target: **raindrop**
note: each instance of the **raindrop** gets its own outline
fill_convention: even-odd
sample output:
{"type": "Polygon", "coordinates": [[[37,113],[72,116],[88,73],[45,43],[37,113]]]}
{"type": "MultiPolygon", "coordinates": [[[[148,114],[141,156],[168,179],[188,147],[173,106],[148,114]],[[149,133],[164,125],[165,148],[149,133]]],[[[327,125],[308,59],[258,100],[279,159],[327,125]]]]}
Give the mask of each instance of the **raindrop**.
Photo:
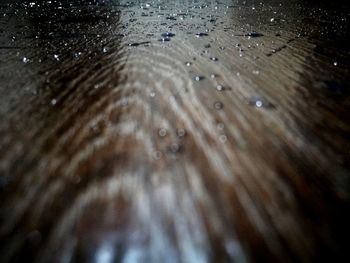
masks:
{"type": "Polygon", "coordinates": [[[171,38],[175,36],[175,34],[170,32],[164,32],[166,33],[162,33],[161,36],[163,38],[171,38]]]}
{"type": "Polygon", "coordinates": [[[217,126],[218,130],[224,130],[225,126],[225,124],[223,123],[218,123],[217,126]]]}
{"type": "Polygon", "coordinates": [[[167,134],[167,130],[164,128],[160,128],[158,131],[159,136],[161,137],[165,137],[167,134]]]}
{"type": "Polygon", "coordinates": [[[172,153],[176,153],[179,152],[180,148],[180,145],[176,143],[172,143],[174,144],[171,144],[170,149],[172,153]]]}
{"type": "Polygon", "coordinates": [[[247,37],[256,38],[264,36],[264,34],[256,32],[251,32],[244,35],[247,37]]]}
{"type": "Polygon", "coordinates": [[[56,105],[57,104],[57,100],[56,99],[52,99],[51,101],[51,105],[56,105]]]}
{"type": "Polygon", "coordinates": [[[77,60],[82,54],[82,52],[78,52],[74,54],[74,56],[77,60]]]}
{"type": "Polygon", "coordinates": [[[218,58],[216,57],[211,57],[211,60],[214,61],[218,61],[218,58]]]}
{"type": "Polygon", "coordinates": [[[176,133],[178,137],[183,137],[187,134],[186,133],[185,129],[181,128],[180,128],[178,129],[177,129],[176,133]]]}
{"type": "Polygon", "coordinates": [[[160,160],[161,159],[163,155],[162,152],[158,151],[154,151],[153,156],[154,159],[156,160],[160,160]]]}
{"type": "Polygon", "coordinates": [[[219,84],[219,85],[216,86],[216,90],[221,91],[223,91],[225,89],[224,86],[223,86],[219,84]]]}
{"type": "Polygon", "coordinates": [[[138,42],[130,43],[127,45],[130,47],[136,47],[142,45],[146,45],[150,43],[149,41],[143,41],[145,42],[141,42],[137,43],[138,42]]]}
{"type": "Polygon", "coordinates": [[[197,36],[195,37],[199,37],[208,36],[208,34],[207,33],[203,33],[202,32],[194,34],[197,36]]]}
{"type": "Polygon", "coordinates": [[[27,63],[31,60],[25,57],[23,57],[22,60],[23,63],[27,63]]]}
{"type": "Polygon", "coordinates": [[[260,100],[256,100],[255,103],[256,107],[260,107],[259,108],[263,106],[263,102],[260,100]]]}
{"type": "Polygon", "coordinates": [[[192,65],[192,62],[185,62],[185,64],[188,68],[189,67],[192,65]]]}
{"type": "Polygon", "coordinates": [[[227,136],[225,135],[220,135],[219,140],[221,141],[219,142],[225,143],[227,140],[227,136]]]}
{"type": "Polygon", "coordinates": [[[257,108],[263,108],[270,109],[275,108],[273,104],[261,98],[254,97],[249,99],[248,104],[257,108]]]}
{"type": "Polygon", "coordinates": [[[222,110],[224,106],[222,102],[215,102],[214,104],[214,108],[217,110],[222,110]]]}
{"type": "Polygon", "coordinates": [[[124,107],[128,106],[129,101],[128,98],[129,97],[123,97],[121,100],[121,105],[124,107]]]}
{"type": "Polygon", "coordinates": [[[168,42],[172,39],[169,37],[164,37],[162,38],[161,38],[157,41],[164,42],[168,42]]]}
{"type": "Polygon", "coordinates": [[[205,79],[205,77],[203,76],[197,76],[193,79],[196,81],[200,81],[205,79]]]}

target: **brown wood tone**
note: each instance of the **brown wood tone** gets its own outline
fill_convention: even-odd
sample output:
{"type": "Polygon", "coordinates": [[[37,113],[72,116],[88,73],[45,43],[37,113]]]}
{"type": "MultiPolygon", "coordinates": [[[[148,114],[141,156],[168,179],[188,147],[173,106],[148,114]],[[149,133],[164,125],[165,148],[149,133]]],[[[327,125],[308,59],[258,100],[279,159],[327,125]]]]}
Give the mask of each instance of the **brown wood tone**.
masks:
{"type": "Polygon", "coordinates": [[[349,262],[348,242],[349,234],[350,169],[349,6],[345,1],[322,3],[315,1],[204,1],[165,0],[149,1],[59,1],[5,1],[0,4],[0,262],[313,262],[349,262]]]}

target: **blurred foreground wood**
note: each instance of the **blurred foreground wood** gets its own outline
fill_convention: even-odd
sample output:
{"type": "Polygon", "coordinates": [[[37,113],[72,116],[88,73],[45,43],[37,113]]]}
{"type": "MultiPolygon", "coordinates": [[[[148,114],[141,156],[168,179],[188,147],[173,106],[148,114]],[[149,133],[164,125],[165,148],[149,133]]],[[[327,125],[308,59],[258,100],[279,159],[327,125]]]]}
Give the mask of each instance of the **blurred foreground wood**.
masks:
{"type": "Polygon", "coordinates": [[[146,3],[139,1],[110,1],[103,5],[96,5],[38,2],[34,4],[6,1],[0,7],[0,262],[299,262],[348,262],[350,163],[349,37],[348,33],[349,9],[345,6],[326,6],[318,3],[298,1],[265,1],[262,5],[251,1],[163,1],[146,3]]]}

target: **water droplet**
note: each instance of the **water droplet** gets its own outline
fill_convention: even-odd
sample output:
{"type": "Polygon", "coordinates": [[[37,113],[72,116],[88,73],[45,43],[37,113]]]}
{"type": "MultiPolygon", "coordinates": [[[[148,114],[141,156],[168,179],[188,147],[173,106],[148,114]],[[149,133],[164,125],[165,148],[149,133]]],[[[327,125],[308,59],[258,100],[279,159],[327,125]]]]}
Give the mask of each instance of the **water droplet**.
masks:
{"type": "Polygon", "coordinates": [[[180,138],[185,136],[186,134],[186,133],[185,129],[181,128],[180,128],[178,129],[177,129],[176,133],[179,138],[180,136],[180,138]]]}
{"type": "Polygon", "coordinates": [[[261,107],[263,106],[263,102],[260,100],[256,100],[255,103],[256,107],[260,108],[261,107]]]}
{"type": "Polygon", "coordinates": [[[211,57],[211,60],[214,61],[218,61],[218,58],[216,57],[211,57]]]}
{"type": "Polygon", "coordinates": [[[51,105],[56,105],[57,104],[57,100],[56,99],[52,99],[51,101],[51,105]]]}
{"type": "Polygon", "coordinates": [[[124,107],[128,106],[129,101],[128,98],[129,97],[125,97],[121,98],[121,105],[124,107]]]}
{"type": "Polygon", "coordinates": [[[165,137],[167,134],[167,130],[164,128],[160,128],[158,131],[159,136],[161,137],[165,137]]]}
{"type": "Polygon", "coordinates": [[[161,159],[163,155],[162,152],[158,151],[154,151],[153,156],[154,159],[156,160],[160,160],[161,159]]]}
{"type": "Polygon", "coordinates": [[[58,62],[60,60],[58,55],[56,54],[53,55],[54,59],[56,59],[58,62]]]}
{"type": "Polygon", "coordinates": [[[171,38],[175,36],[175,34],[171,32],[164,32],[166,33],[162,33],[161,36],[161,37],[166,38],[171,38]]]}
{"type": "Polygon", "coordinates": [[[218,123],[217,126],[218,130],[224,130],[225,126],[224,123],[218,123]]]}
{"type": "Polygon", "coordinates": [[[171,20],[176,21],[177,19],[173,16],[169,16],[165,18],[168,20],[171,20]]]}
{"type": "Polygon", "coordinates": [[[188,68],[189,67],[192,65],[192,62],[185,62],[185,64],[188,68]]]}
{"type": "Polygon", "coordinates": [[[141,42],[137,43],[138,42],[133,43],[129,43],[128,46],[131,47],[136,47],[142,45],[147,45],[151,43],[148,41],[143,41],[145,42],[141,42]]]}
{"type": "Polygon", "coordinates": [[[179,152],[180,148],[180,145],[176,143],[173,143],[172,145],[171,143],[170,150],[172,153],[176,153],[179,152]]]}
{"type": "Polygon", "coordinates": [[[76,59],[80,59],[79,58],[82,54],[82,52],[76,52],[75,54],[74,52],[74,56],[76,59]]]}
{"type": "Polygon", "coordinates": [[[255,97],[253,97],[249,99],[248,104],[252,106],[254,106],[258,108],[263,108],[270,109],[275,108],[273,104],[269,102],[264,99],[255,97]]]}
{"type": "Polygon", "coordinates": [[[23,57],[22,60],[23,63],[27,63],[31,60],[26,57],[23,57]]]}
{"type": "Polygon", "coordinates": [[[206,33],[199,32],[201,33],[196,33],[195,36],[197,37],[201,37],[208,36],[208,34],[206,33]]]}
{"type": "Polygon", "coordinates": [[[167,42],[171,41],[171,38],[169,37],[165,37],[161,38],[157,41],[163,42],[167,42]]]}
{"type": "Polygon", "coordinates": [[[215,102],[214,104],[214,108],[217,110],[222,110],[224,106],[222,102],[215,102]]]}
{"type": "Polygon", "coordinates": [[[264,34],[256,32],[252,32],[245,34],[246,37],[255,38],[261,37],[265,35],[264,34]]]}
{"type": "Polygon", "coordinates": [[[227,136],[225,135],[220,135],[219,138],[220,142],[225,143],[227,140],[227,136]]]}
{"type": "Polygon", "coordinates": [[[333,63],[334,66],[338,66],[338,62],[336,61],[334,62],[333,63]]]}
{"type": "Polygon", "coordinates": [[[200,81],[205,79],[205,77],[203,76],[197,76],[193,79],[196,81],[200,81]]]}
{"type": "Polygon", "coordinates": [[[219,85],[216,86],[216,90],[221,91],[223,91],[225,89],[224,86],[223,86],[219,84],[219,85]]]}

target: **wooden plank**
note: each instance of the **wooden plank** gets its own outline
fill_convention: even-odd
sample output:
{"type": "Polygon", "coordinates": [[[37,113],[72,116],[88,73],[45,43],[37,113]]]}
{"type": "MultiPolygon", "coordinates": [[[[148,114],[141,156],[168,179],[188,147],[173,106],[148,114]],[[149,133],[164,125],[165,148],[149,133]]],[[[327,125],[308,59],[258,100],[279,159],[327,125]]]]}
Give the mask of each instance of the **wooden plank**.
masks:
{"type": "Polygon", "coordinates": [[[340,0],[337,5],[291,0],[283,2],[277,1],[170,1],[164,0],[152,2],[119,0],[97,5],[90,5],[67,1],[60,5],[43,1],[33,4],[8,1],[1,5],[0,30],[0,248],[1,262],[93,262],[155,262],[310,261],[339,260],[348,256],[346,239],[349,233],[349,156],[350,152],[349,123],[349,7],[340,0]]]}

